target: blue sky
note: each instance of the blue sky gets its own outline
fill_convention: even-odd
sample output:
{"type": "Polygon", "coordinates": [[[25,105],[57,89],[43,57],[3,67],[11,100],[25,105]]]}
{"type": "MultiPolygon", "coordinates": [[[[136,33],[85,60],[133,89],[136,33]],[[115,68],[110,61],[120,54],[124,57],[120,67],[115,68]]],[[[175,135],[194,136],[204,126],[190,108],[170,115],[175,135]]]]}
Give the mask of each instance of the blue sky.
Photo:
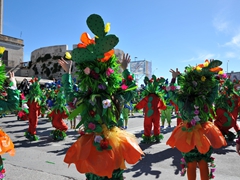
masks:
{"type": "Polygon", "coordinates": [[[181,72],[188,65],[195,65],[204,62],[205,59],[218,59],[222,61],[224,70],[240,72],[240,1],[238,0],[145,0],[71,0],[67,1],[61,0],[5,0],[4,5],[3,28],[3,34],[14,37],[20,38],[24,40],[24,61],[29,61],[32,51],[41,47],[66,44],[71,50],[73,44],[77,44],[82,33],[87,32],[93,37],[86,24],[86,20],[89,15],[94,13],[102,16],[105,22],[111,22],[111,29],[109,33],[115,34],[119,37],[120,41],[116,47],[131,55],[132,61],[137,60],[147,60],[152,62],[153,70],[155,75],[170,78],[169,68],[178,68],[181,72]]]}

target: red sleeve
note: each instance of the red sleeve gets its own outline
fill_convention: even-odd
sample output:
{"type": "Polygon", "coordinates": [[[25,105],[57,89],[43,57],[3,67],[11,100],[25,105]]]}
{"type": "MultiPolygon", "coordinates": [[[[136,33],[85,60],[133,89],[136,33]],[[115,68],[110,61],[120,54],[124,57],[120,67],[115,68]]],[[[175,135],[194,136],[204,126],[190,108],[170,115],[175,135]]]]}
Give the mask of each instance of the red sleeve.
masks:
{"type": "Polygon", "coordinates": [[[143,109],[147,103],[148,101],[148,97],[146,97],[142,99],[135,107],[137,109],[143,109]]]}

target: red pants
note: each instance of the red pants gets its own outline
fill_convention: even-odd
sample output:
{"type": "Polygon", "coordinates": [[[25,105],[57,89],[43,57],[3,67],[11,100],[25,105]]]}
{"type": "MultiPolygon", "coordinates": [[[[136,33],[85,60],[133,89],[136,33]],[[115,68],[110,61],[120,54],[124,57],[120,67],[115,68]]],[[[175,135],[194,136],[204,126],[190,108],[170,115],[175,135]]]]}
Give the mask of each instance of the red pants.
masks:
{"type": "Polygon", "coordinates": [[[145,114],[144,123],[144,134],[146,137],[150,137],[151,135],[152,125],[153,127],[154,136],[155,134],[156,136],[160,134],[160,113],[156,113],[150,117],[146,117],[148,116],[145,114]]]}
{"type": "Polygon", "coordinates": [[[29,121],[29,126],[28,131],[31,135],[35,135],[36,133],[36,129],[38,122],[38,117],[40,114],[40,107],[38,103],[33,101],[34,102],[29,103],[28,101],[29,111],[29,117],[28,115],[29,121]]]}

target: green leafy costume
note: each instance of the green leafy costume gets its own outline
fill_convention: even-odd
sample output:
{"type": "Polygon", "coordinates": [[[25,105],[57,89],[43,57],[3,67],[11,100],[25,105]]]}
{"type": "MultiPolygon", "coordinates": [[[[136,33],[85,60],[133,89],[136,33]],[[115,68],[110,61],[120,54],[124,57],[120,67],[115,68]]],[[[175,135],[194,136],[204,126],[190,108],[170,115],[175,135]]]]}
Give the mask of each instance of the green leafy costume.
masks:
{"type": "Polygon", "coordinates": [[[95,39],[90,39],[87,33],[83,33],[81,37],[82,43],[79,43],[77,48],[72,51],[72,59],[75,63],[77,70],[76,74],[80,82],[78,86],[81,90],[76,94],[74,94],[71,75],[67,74],[63,74],[62,81],[66,99],[68,103],[73,102],[74,97],[77,97],[76,109],[70,114],[69,119],[74,119],[77,115],[81,115],[81,120],[77,127],[83,126],[85,130],[81,133],[81,137],[68,149],[64,161],[69,164],[74,163],[77,169],[80,173],[85,173],[88,180],[114,179],[119,180],[123,179],[123,170],[126,168],[125,161],[131,164],[137,163],[143,153],[138,144],[134,135],[127,132],[117,127],[118,122],[120,115],[120,105],[123,99],[131,100],[133,96],[133,91],[137,87],[131,75],[127,69],[123,71],[122,76],[119,72],[120,68],[113,49],[117,44],[119,40],[115,35],[107,34],[110,28],[109,23],[104,27],[103,19],[98,14],[92,14],[87,19],[87,24],[89,28],[95,36],[95,39]]]}

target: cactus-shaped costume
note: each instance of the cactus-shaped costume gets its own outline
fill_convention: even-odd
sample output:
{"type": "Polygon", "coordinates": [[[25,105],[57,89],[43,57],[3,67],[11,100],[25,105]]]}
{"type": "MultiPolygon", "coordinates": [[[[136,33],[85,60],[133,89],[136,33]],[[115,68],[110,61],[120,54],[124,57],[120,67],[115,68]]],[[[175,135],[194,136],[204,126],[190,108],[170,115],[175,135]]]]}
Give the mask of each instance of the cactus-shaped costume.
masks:
{"type": "Polygon", "coordinates": [[[52,126],[56,129],[51,132],[51,134],[54,140],[63,140],[66,136],[66,132],[68,128],[68,127],[64,121],[62,120],[67,118],[69,114],[68,110],[66,106],[66,100],[64,95],[61,89],[57,93],[55,105],[53,106],[52,110],[48,115],[52,122],[52,126]]]}
{"type": "Polygon", "coordinates": [[[235,134],[229,130],[233,127],[236,132],[238,137],[240,134],[240,128],[237,123],[238,111],[239,113],[240,105],[240,92],[236,91],[234,87],[234,83],[225,75],[220,75],[219,77],[221,82],[220,85],[219,92],[219,96],[216,98],[215,103],[215,109],[216,115],[214,123],[220,130],[225,137],[230,141],[231,141],[235,138],[235,134]],[[227,78],[225,80],[224,76],[225,77],[227,78]]]}
{"type": "Polygon", "coordinates": [[[160,134],[160,120],[161,110],[165,110],[166,108],[165,101],[164,103],[163,97],[164,95],[160,88],[160,85],[164,84],[165,80],[164,78],[158,78],[157,79],[155,75],[152,75],[152,79],[149,80],[149,78],[145,77],[144,81],[146,85],[145,90],[142,92],[145,97],[139,102],[137,104],[135,107],[137,109],[143,109],[144,111],[144,131],[142,143],[149,143],[154,142],[158,143],[162,138],[163,140],[163,136],[164,135],[160,134]],[[151,133],[152,127],[153,125],[153,131],[154,135],[152,137],[151,133]]]}
{"type": "MultiPolygon", "coordinates": [[[[19,103],[19,93],[20,93],[17,89],[17,87],[14,87],[12,83],[10,83],[10,87],[6,90],[7,95],[4,100],[0,99],[0,113],[5,113],[14,111],[18,109],[19,103]]],[[[3,163],[1,155],[8,153],[12,156],[15,154],[14,144],[13,143],[9,136],[0,128],[0,178],[1,180],[4,179],[5,174],[5,170],[3,166],[3,163]]],[[[4,89],[3,88],[3,83],[4,83],[6,79],[5,70],[5,66],[6,65],[2,64],[1,58],[5,49],[4,47],[0,47],[0,90],[4,89]]]]}
{"type": "MultiPolygon", "coordinates": [[[[120,104],[121,98],[129,100],[133,97],[132,89],[136,89],[136,84],[128,79],[128,76],[131,76],[127,69],[123,71],[123,78],[119,72],[120,68],[114,53],[113,49],[117,44],[119,40],[115,35],[107,35],[109,28],[109,24],[105,26],[102,17],[96,14],[92,14],[87,19],[87,25],[95,36],[95,39],[90,39],[87,33],[83,33],[81,37],[82,43],[79,43],[77,48],[72,51],[72,59],[77,67],[77,77],[80,81],[78,86],[80,90],[77,96],[78,100],[76,104],[76,109],[70,114],[69,119],[72,119],[80,114],[81,120],[77,127],[78,128],[81,124],[84,128],[84,134],[70,147],[65,156],[64,161],[68,164],[75,163],[77,170],[81,173],[85,173],[88,180],[99,180],[114,179],[119,180],[123,179],[123,172],[126,168],[125,161],[130,164],[136,163],[141,157],[143,153],[136,140],[136,136],[117,127],[117,122],[120,116],[120,104]]],[[[62,82],[67,102],[74,102],[72,77],[68,74],[63,74],[62,82]]]]}
{"type": "Polygon", "coordinates": [[[40,89],[40,85],[39,83],[40,79],[38,78],[33,78],[29,81],[32,83],[30,87],[29,93],[27,96],[27,104],[29,108],[29,112],[28,116],[29,120],[29,127],[27,132],[25,132],[25,137],[31,140],[35,141],[39,139],[37,135],[36,134],[36,130],[38,122],[38,117],[41,113],[40,111],[41,105],[42,99],[41,101],[42,94],[42,90],[40,89]]]}
{"type": "MultiPolygon", "coordinates": [[[[196,167],[199,166],[201,177],[202,180],[209,179],[208,161],[213,168],[213,158],[210,157],[214,148],[219,148],[226,145],[225,139],[220,131],[213,123],[209,121],[209,112],[218,93],[218,81],[215,76],[221,69],[219,66],[223,63],[217,59],[210,62],[207,59],[204,64],[201,64],[195,67],[189,66],[185,68],[185,73],[179,75],[178,78],[179,89],[169,90],[170,97],[174,103],[178,105],[183,122],[174,129],[166,144],[171,146],[172,148],[175,147],[183,153],[182,166],[182,174],[185,174],[187,168],[188,179],[196,179],[196,167]]],[[[213,177],[211,169],[210,178],[213,177]]]]}

